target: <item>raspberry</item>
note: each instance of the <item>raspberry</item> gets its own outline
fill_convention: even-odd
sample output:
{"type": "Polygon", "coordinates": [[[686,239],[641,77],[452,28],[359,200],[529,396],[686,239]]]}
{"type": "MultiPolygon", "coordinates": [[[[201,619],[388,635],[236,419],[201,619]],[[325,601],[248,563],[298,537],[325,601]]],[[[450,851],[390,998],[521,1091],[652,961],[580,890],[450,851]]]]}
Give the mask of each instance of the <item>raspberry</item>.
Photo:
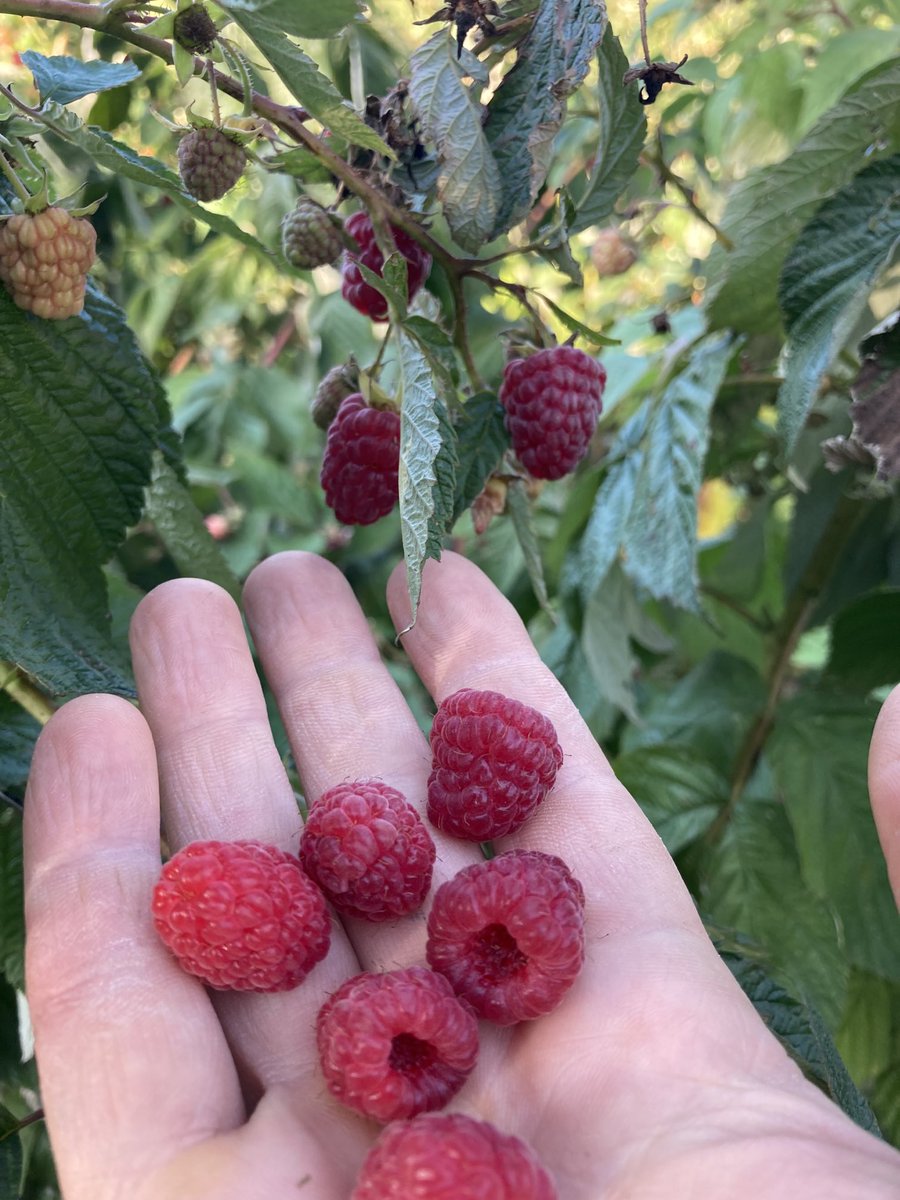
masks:
{"type": "Polygon", "coordinates": [[[177,853],[164,866],[153,895],[152,910],[156,930],[185,970],[198,976],[212,988],[264,992],[282,991],[296,987],[329,950],[330,922],[322,894],[302,870],[297,859],[276,848],[252,841],[224,842],[194,842],[177,853]]]}
{"type": "MultiPolygon", "coordinates": [[[[359,311],[375,322],[388,320],[388,303],[378,291],[365,281],[359,268],[360,263],[381,277],[384,259],[376,241],[372,223],[367,213],[361,211],[352,215],[346,222],[345,231],[358,243],[359,254],[345,251],[342,272],[342,296],[359,311]]],[[[411,301],[426,279],[431,267],[431,256],[403,230],[390,226],[391,232],[398,250],[407,261],[407,277],[408,297],[411,301]]]]}
{"type": "Polygon", "coordinates": [[[636,260],[637,255],[634,243],[626,239],[616,227],[608,227],[598,231],[590,252],[593,263],[601,277],[620,275],[628,271],[636,260]]]}
{"type": "Polygon", "coordinates": [[[433,840],[413,807],[400,792],[378,780],[363,780],[333,786],[312,805],[301,840],[299,855],[302,866],[340,913],[372,921],[384,921],[410,914],[421,906],[430,887],[435,851],[433,840]]]}
{"type": "Polygon", "coordinates": [[[294,209],[284,218],[281,229],[283,254],[286,260],[297,269],[308,270],[334,262],[340,254],[343,248],[339,224],[325,209],[307,197],[301,197],[297,202],[294,209]]]}
{"type": "Polygon", "coordinates": [[[243,173],[246,163],[246,156],[242,147],[220,129],[205,127],[192,130],[181,138],[178,148],[179,169],[184,186],[195,199],[206,202],[220,199],[235,185],[243,173]]]}
{"type": "Polygon", "coordinates": [[[190,53],[205,55],[212,51],[219,33],[204,3],[194,3],[176,13],[174,20],[173,37],[175,42],[190,53]]]}
{"type": "Polygon", "coordinates": [[[550,1177],[529,1146],[516,1137],[501,1132],[491,1125],[459,1113],[424,1115],[408,1121],[394,1123],[384,1130],[365,1159],[351,1200],[469,1200],[557,1200],[557,1191],[550,1177]]]}
{"type": "Polygon", "coordinates": [[[508,835],[519,829],[535,811],[551,789],[564,756],[551,722],[534,708],[495,692],[464,689],[444,699],[435,716],[431,732],[433,764],[428,783],[428,818],[437,828],[452,836],[479,842],[508,835]]]}
{"type": "Polygon", "coordinates": [[[585,455],[602,408],[601,399],[606,380],[605,367],[582,351],[570,346],[556,346],[507,363],[499,396],[506,411],[506,423],[516,453],[525,467],[535,478],[555,480],[571,472],[585,455]]]}
{"type": "Polygon", "coordinates": [[[87,276],[95,257],[96,232],[88,220],[75,217],[62,208],[49,207],[36,215],[18,214],[0,222],[0,279],[17,306],[44,319],[61,319],[77,315],[82,311],[87,276]]]}
{"type": "Polygon", "coordinates": [[[350,363],[337,365],[329,370],[319,384],[311,402],[311,414],[316,425],[326,431],[336,415],[342,401],[359,390],[359,376],[355,361],[351,358],[350,363]]]}
{"type": "Polygon", "coordinates": [[[326,502],[341,523],[355,525],[368,525],[390,512],[398,500],[398,482],[400,435],[400,417],[396,412],[367,406],[361,394],[355,393],[342,401],[336,417],[329,427],[320,478],[326,502]]]}
{"type": "Polygon", "coordinates": [[[584,956],[584,892],[561,859],[538,852],[512,851],[464,869],[437,890],[428,919],[427,962],[449,980],[455,992],[470,1005],[478,1016],[504,1026],[550,1013],[557,1006],[580,972],[584,956]]]}
{"type": "Polygon", "coordinates": [[[382,1123],[442,1107],[460,1088],[476,1063],[478,1051],[477,1020],[454,994],[446,979],[421,966],[379,974],[364,973],[347,980],[320,1009],[317,1024],[317,1043],[323,1071],[330,1090],[345,1105],[382,1123]]]}

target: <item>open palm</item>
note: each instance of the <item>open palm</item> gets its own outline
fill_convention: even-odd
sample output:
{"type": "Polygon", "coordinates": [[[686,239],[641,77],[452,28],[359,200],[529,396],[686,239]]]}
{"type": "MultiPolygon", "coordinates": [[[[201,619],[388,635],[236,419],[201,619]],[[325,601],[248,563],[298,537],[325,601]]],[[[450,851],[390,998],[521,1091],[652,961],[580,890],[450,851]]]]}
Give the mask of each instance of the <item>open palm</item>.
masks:
{"type": "MultiPolygon", "coordinates": [[[[272,995],[210,993],[176,966],[154,934],[148,901],[159,870],[160,802],[167,841],[173,849],[198,838],[256,838],[296,851],[301,826],[296,803],[275,746],[238,609],[222,591],[206,582],[182,580],[163,585],[142,602],[133,624],[132,646],[142,712],[114,697],[84,697],[62,708],[39,739],[26,808],[27,975],[44,1103],[65,1200],[289,1200],[345,1200],[377,1127],[340,1109],[327,1092],[315,1059],[314,1018],[325,997],[355,972],[424,963],[424,915],[378,927],[346,919],[327,958],[295,992],[272,995]]],[[[523,831],[501,843],[558,853],[582,881],[587,897],[587,965],[559,1009],[541,1020],[507,1030],[482,1025],[479,1065],[451,1107],[482,1117],[530,1142],[557,1181],[561,1200],[687,1200],[696,1197],[885,1198],[900,1195],[900,1156],[852,1124],[801,1075],[753,1011],[710,944],[675,867],[638,805],[622,789],[570,700],[538,658],[514,610],[473,565],[450,554],[426,571],[421,615],[403,644],[436,702],[462,686],[493,688],[532,704],[553,720],[566,756],[554,792],[523,831]]],[[[310,800],[342,779],[380,777],[421,806],[429,767],[428,746],[379,655],[364,617],[338,570],[314,556],[287,553],[259,566],[246,585],[246,614],[310,800]]],[[[478,848],[437,836],[436,886],[479,857],[478,848]]],[[[394,574],[389,598],[398,629],[409,623],[403,578],[394,574]]],[[[895,720],[882,738],[881,761],[900,762],[900,730],[895,720]]]]}

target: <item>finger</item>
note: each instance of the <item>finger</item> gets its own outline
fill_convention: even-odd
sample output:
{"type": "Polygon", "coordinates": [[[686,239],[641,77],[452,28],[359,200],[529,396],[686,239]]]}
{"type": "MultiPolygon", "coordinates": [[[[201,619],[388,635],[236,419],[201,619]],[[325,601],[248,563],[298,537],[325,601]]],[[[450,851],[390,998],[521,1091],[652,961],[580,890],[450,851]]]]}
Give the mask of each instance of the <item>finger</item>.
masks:
{"type": "MultiPolygon", "coordinates": [[[[245,588],[245,605],[252,633],[290,738],[308,799],[313,801],[335,784],[353,779],[378,778],[401,791],[423,816],[430,757],[426,742],[401,693],[382,662],[367,623],[346,580],[334,566],[312,554],[286,553],[267,560],[254,570],[245,588]]],[[[350,919],[343,922],[366,969],[386,969],[422,961],[425,938],[422,912],[408,919],[379,925],[350,919]]],[[[432,829],[437,847],[434,887],[480,857],[478,850],[444,838],[432,829]]]]}
{"type": "Polygon", "coordinates": [[[872,809],[895,898],[900,906],[900,687],[893,690],[883,705],[874,729],[869,756],[869,786],[872,809]]]}
{"type": "Polygon", "coordinates": [[[233,1064],[217,1018],[204,991],[179,970],[156,936],[150,916],[151,893],[159,871],[159,808],[154,747],[144,719],[125,700],[94,695],[70,702],[52,720],[37,743],[25,809],[25,870],[27,930],[27,987],[40,1070],[41,1090],[62,1188],[69,1200],[136,1193],[138,1181],[162,1161],[211,1134],[236,1127],[243,1119],[243,1108],[233,1064]]]}
{"type": "MultiPolygon", "coordinates": [[[[636,803],[618,783],[608,763],[565,691],[540,659],[517,613],[476,566],[459,556],[446,552],[440,561],[426,564],[421,602],[415,626],[402,639],[417,672],[437,703],[462,687],[495,690],[536,707],[554,723],[565,757],[554,787],[544,804],[517,835],[498,842],[499,848],[525,847],[555,853],[564,859],[602,910],[604,920],[594,926],[598,935],[683,923],[692,929],[700,928],[694,906],[668,853],[636,803]]],[[[398,570],[391,577],[387,596],[396,628],[405,629],[410,623],[410,607],[404,575],[398,570]]]]}
{"type": "MultiPolygon", "coordinates": [[[[159,762],[164,825],[173,850],[192,840],[256,839],[296,853],[302,824],[294,796],[271,735],[265,702],[236,605],[223,590],[205,581],[184,579],[161,585],[140,602],[131,627],[132,652],[141,706],[153,732],[159,762]]],[[[247,1087],[252,1089],[309,1078],[315,1063],[314,1017],[325,996],[357,968],[351,951],[337,928],[333,930],[331,951],[296,991],[276,994],[214,993],[214,1000],[247,1087]]]]}

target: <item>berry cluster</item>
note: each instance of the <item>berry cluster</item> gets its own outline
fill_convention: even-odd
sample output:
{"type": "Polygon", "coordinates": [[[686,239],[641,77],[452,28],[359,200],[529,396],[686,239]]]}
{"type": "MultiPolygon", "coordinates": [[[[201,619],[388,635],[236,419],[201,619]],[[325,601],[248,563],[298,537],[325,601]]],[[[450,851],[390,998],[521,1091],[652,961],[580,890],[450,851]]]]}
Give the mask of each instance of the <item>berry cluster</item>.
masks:
{"type": "MultiPolygon", "coordinates": [[[[493,1196],[505,1200],[554,1200],[553,1183],[527,1146],[489,1126],[460,1115],[425,1117],[446,1104],[463,1086],[478,1058],[478,1018],[505,1025],[536,1019],[557,1007],[581,970],[584,957],[584,893],[561,859],[540,851],[511,850],[464,869],[436,890],[427,919],[427,965],[356,975],[331,994],[317,1016],[316,1039],[326,1086],[342,1104],[367,1117],[390,1125],[366,1160],[353,1197],[362,1200],[399,1195],[425,1200],[493,1196]]],[[[391,922],[420,910],[430,889],[436,846],[418,814],[403,794],[378,779],[339,783],[311,804],[297,857],[255,842],[195,843],[178,852],[164,867],[151,906],[155,926],[182,966],[214,988],[275,992],[296,986],[327,952],[330,932],[325,899],[346,918],[391,922]]],[[[475,842],[519,830],[552,789],[563,756],[553,725],[535,709],[496,692],[465,689],[445,698],[436,714],[431,735],[433,769],[428,782],[427,815],[441,831],[475,842]]]]}

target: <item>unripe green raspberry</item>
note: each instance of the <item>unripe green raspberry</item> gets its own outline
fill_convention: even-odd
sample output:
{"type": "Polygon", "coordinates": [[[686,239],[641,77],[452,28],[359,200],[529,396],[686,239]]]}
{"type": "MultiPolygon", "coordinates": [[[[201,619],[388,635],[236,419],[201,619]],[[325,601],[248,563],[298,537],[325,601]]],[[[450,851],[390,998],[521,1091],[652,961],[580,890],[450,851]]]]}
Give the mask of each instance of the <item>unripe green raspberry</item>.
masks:
{"type": "Polygon", "coordinates": [[[175,42],[190,53],[207,54],[214,48],[218,33],[216,26],[209,14],[205,4],[195,3],[175,14],[173,35],[175,42]]]}
{"type": "Polygon", "coordinates": [[[349,363],[336,366],[330,369],[320,383],[311,402],[311,413],[317,426],[324,430],[328,428],[336,415],[342,401],[350,395],[358,391],[358,371],[355,361],[351,359],[349,363]]]}
{"type": "Polygon", "coordinates": [[[181,138],[178,149],[179,169],[185,188],[195,199],[206,202],[222,198],[237,182],[243,173],[246,163],[246,156],[242,147],[220,129],[209,127],[195,128],[181,138]]]}
{"type": "Polygon", "coordinates": [[[340,223],[318,204],[307,197],[301,197],[292,212],[285,217],[282,226],[282,247],[285,260],[298,269],[307,270],[334,262],[342,252],[343,246],[340,231],[340,223]]]}

